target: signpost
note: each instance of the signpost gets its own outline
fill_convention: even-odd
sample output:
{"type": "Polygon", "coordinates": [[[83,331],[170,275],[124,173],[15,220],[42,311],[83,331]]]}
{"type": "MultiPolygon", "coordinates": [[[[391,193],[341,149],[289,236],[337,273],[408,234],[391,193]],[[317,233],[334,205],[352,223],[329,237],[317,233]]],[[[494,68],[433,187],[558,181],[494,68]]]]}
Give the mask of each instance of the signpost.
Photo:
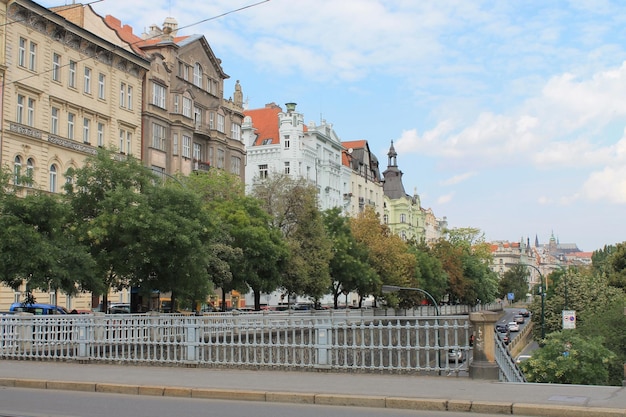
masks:
{"type": "Polygon", "coordinates": [[[565,329],[575,329],[576,327],[576,314],[575,310],[563,310],[562,313],[562,328],[565,329]]]}

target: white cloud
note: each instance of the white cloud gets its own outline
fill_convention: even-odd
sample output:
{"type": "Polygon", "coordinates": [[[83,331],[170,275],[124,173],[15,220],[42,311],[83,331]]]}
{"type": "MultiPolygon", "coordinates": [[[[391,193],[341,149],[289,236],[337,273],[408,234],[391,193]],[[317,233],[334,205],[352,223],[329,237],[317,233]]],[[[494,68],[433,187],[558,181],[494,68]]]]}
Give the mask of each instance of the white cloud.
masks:
{"type": "Polygon", "coordinates": [[[437,204],[443,205],[448,203],[451,202],[454,196],[454,193],[447,193],[449,194],[439,196],[437,199],[437,204]]]}
{"type": "Polygon", "coordinates": [[[626,204],[626,167],[607,167],[604,170],[592,173],[587,181],[583,184],[582,191],[586,198],[592,200],[606,200],[613,203],[622,204],[626,204]]]}
{"type": "Polygon", "coordinates": [[[476,173],[474,172],[467,172],[462,174],[454,176],[445,180],[441,181],[440,184],[445,186],[454,185],[461,183],[476,175],[476,173]]]}

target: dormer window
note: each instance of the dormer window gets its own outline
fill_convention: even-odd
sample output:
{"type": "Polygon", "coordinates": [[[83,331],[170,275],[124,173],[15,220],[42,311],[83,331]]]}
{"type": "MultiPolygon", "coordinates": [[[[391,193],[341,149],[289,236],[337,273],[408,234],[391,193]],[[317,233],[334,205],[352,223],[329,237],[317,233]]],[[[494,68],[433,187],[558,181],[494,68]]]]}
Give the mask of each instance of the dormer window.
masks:
{"type": "Polygon", "coordinates": [[[272,139],[270,138],[265,138],[267,139],[263,139],[262,144],[262,145],[266,145],[271,144],[272,139]]]}

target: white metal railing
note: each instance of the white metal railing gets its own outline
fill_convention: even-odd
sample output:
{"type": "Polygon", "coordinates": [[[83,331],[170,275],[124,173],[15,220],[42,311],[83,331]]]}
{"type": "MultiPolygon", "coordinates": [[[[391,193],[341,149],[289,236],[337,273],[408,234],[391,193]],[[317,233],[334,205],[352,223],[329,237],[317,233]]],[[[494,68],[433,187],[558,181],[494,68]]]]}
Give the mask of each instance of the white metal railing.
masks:
{"type": "Polygon", "coordinates": [[[366,317],[347,311],[345,314],[308,315],[255,313],[251,314],[218,314],[202,316],[167,315],[70,315],[56,316],[8,315],[0,317],[0,359],[38,359],[100,361],[126,363],[192,364],[203,366],[222,366],[288,368],[310,369],[319,368],[351,370],[398,372],[413,372],[418,371],[456,373],[467,370],[467,361],[447,358],[449,349],[462,349],[465,358],[469,358],[470,323],[467,316],[374,316],[366,317]]]}

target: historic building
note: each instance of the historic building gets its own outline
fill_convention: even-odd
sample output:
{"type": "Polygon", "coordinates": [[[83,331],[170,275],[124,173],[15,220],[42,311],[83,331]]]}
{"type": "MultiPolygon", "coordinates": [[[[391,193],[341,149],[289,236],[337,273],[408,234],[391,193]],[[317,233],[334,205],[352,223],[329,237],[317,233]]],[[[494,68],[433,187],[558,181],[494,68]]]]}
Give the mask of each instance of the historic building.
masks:
{"type": "MultiPolygon", "coordinates": [[[[143,136],[141,151],[141,158],[144,164],[160,175],[167,176],[178,174],[187,175],[195,171],[207,171],[211,168],[219,168],[245,179],[245,147],[242,140],[241,127],[243,116],[243,95],[240,84],[236,83],[233,98],[224,99],[224,80],[229,78],[221,66],[221,60],[217,58],[203,35],[178,35],[178,23],[172,18],[167,18],[161,27],[153,25],[140,37],[134,34],[132,28],[109,14],[103,18],[96,14],[90,6],[80,7],[81,17],[76,10],[70,15],[77,24],[89,24],[88,28],[105,37],[116,38],[118,44],[130,48],[150,61],[150,68],[146,74],[141,92],[143,136]]],[[[120,86],[120,100],[124,99],[124,86],[120,86]]]]}
{"type": "Polygon", "coordinates": [[[388,167],[383,173],[384,182],[383,186],[384,196],[384,213],[383,220],[389,227],[392,232],[398,235],[404,240],[414,240],[418,242],[425,241],[426,237],[425,220],[425,216],[422,210],[419,196],[416,191],[413,196],[408,195],[405,191],[402,180],[403,172],[398,168],[397,161],[397,154],[394,148],[392,140],[388,155],[388,167]]]}
{"type": "MultiPolygon", "coordinates": [[[[116,150],[120,158],[130,155],[141,157],[141,96],[143,79],[150,66],[148,61],[132,51],[95,34],[32,1],[26,0],[1,1],[7,20],[2,26],[3,87],[2,96],[2,136],[0,140],[1,165],[11,167],[15,175],[13,180],[22,196],[35,189],[55,193],[63,191],[63,184],[73,179],[66,175],[68,169],[80,167],[87,156],[95,154],[98,147],[108,147],[116,150]]],[[[57,300],[57,293],[36,294],[40,302],[58,302],[71,308],[90,308],[90,300],[84,297],[77,300],[57,300]]],[[[14,292],[6,289],[0,292],[1,304],[19,301],[24,288],[14,292]]],[[[66,7],[70,11],[82,9],[80,5],[66,7]]]]}
{"type": "Polygon", "coordinates": [[[379,216],[382,221],[384,201],[383,185],[379,168],[379,163],[376,157],[370,150],[367,140],[357,140],[342,142],[344,149],[342,156],[343,165],[350,169],[349,187],[349,191],[343,194],[345,213],[351,217],[355,217],[367,207],[371,207],[379,216]]]}
{"type": "Polygon", "coordinates": [[[319,206],[321,210],[337,207],[343,207],[345,194],[349,193],[350,170],[342,165],[342,144],[332,125],[323,120],[319,126],[312,122],[305,124],[303,114],[296,112],[296,103],[286,103],[286,111],[274,103],[270,103],[263,108],[246,110],[241,132],[247,149],[246,184],[249,190],[255,180],[264,179],[274,172],[308,180],[317,187],[319,206]]]}

